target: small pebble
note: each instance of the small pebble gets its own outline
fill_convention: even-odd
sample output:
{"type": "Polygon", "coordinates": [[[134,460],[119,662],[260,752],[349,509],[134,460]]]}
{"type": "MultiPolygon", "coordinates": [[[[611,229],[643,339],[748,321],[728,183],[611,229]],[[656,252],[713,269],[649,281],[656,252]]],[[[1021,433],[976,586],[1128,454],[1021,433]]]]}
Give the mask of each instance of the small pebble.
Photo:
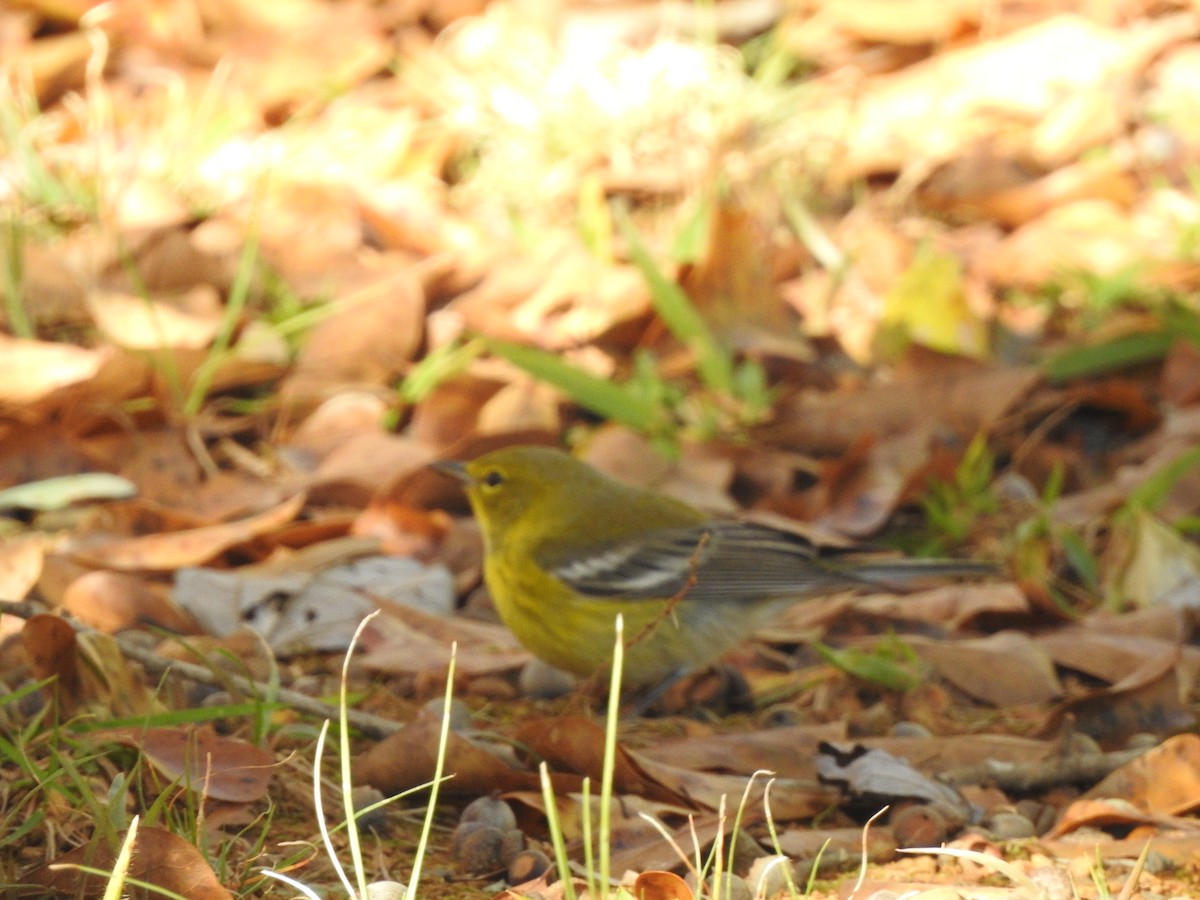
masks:
{"type": "Polygon", "coordinates": [[[556,668],[538,659],[533,659],[523,668],[518,679],[518,686],[521,694],[531,699],[549,700],[564,696],[572,692],[577,684],[577,679],[571,674],[556,668]]]}
{"type": "Polygon", "coordinates": [[[503,830],[508,830],[516,828],[517,824],[516,816],[509,804],[495,796],[488,795],[476,798],[464,808],[459,818],[459,824],[476,823],[486,824],[503,830]]]}
{"type": "Polygon", "coordinates": [[[408,890],[405,885],[399,882],[391,881],[380,881],[367,884],[366,896],[367,900],[404,900],[408,890]]]}
{"type": "MultiPolygon", "coordinates": [[[[358,813],[385,799],[383,793],[377,789],[368,785],[360,785],[352,788],[351,799],[353,809],[358,813]]],[[[355,821],[360,828],[378,830],[386,824],[388,807],[384,805],[376,808],[364,814],[357,815],[355,821]]]]}
{"type": "Polygon", "coordinates": [[[297,675],[291,685],[291,690],[311,696],[318,697],[325,693],[325,680],[320,676],[309,673],[297,675]]]}
{"type": "Polygon", "coordinates": [[[1130,736],[1126,743],[1128,749],[1152,749],[1158,746],[1162,743],[1162,739],[1157,734],[1142,732],[1130,736]]]}
{"type": "Polygon", "coordinates": [[[1017,802],[1015,806],[1016,811],[1030,820],[1033,824],[1038,835],[1044,834],[1050,830],[1057,820],[1058,812],[1054,806],[1038,800],[1027,798],[1017,802]]]}
{"type": "Polygon", "coordinates": [[[746,879],[756,897],[774,897],[789,892],[788,878],[789,874],[795,884],[794,862],[784,856],[772,855],[758,858],[752,864],[746,879]]]}
{"type": "Polygon", "coordinates": [[[1012,811],[1003,811],[995,813],[988,818],[986,825],[996,840],[1001,841],[1017,840],[1036,836],[1037,832],[1033,822],[1028,818],[1020,813],[1012,811]]]}
{"type": "Polygon", "coordinates": [[[1082,732],[1073,732],[1063,741],[1062,750],[1067,755],[1082,755],[1099,754],[1103,752],[1097,741],[1089,735],[1082,732]]]}
{"type": "Polygon", "coordinates": [[[765,728],[775,728],[803,724],[804,716],[794,705],[781,703],[767,708],[759,715],[759,724],[765,728]]]}
{"type": "MultiPolygon", "coordinates": [[[[473,718],[470,708],[460,700],[453,699],[450,706],[450,731],[458,733],[471,729],[473,725],[473,718]]],[[[420,714],[424,716],[431,716],[440,721],[443,716],[445,708],[445,697],[437,697],[424,704],[420,714]]]]}
{"type": "Polygon", "coordinates": [[[925,726],[919,723],[905,720],[894,724],[889,731],[891,736],[898,737],[928,738],[932,738],[933,734],[931,730],[925,726]]]}
{"type": "Polygon", "coordinates": [[[696,879],[694,874],[689,872],[685,879],[686,883],[696,896],[701,896],[723,900],[753,900],[755,895],[746,879],[729,872],[722,873],[719,880],[715,877],[710,877],[706,882],[706,889],[702,891],[696,891],[696,879]]]}
{"type": "Polygon", "coordinates": [[[1075,890],[1067,871],[1061,866],[1050,864],[1048,865],[1034,865],[1027,872],[1028,877],[1041,891],[1048,900],[1063,900],[1080,896],[1075,890]]]}

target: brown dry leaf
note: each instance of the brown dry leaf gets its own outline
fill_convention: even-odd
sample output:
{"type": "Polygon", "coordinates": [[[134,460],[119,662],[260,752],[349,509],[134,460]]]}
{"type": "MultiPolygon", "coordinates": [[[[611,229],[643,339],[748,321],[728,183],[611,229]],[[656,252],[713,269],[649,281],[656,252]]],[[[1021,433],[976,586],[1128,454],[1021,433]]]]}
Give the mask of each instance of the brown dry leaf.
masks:
{"type": "Polygon", "coordinates": [[[1200,347],[1187,338],[1181,338],[1170,348],[1162,368],[1160,392],[1163,402],[1177,407],[1200,403],[1200,347]]]}
{"type": "Polygon", "coordinates": [[[377,538],[381,551],[392,555],[416,557],[425,561],[431,558],[453,528],[453,520],[443,510],[437,509],[430,510],[408,506],[384,500],[372,504],[356,517],[350,531],[351,535],[377,538]]]}
{"type": "Polygon", "coordinates": [[[560,412],[561,393],[549,384],[527,377],[517,379],[502,387],[480,406],[475,427],[480,434],[501,433],[518,429],[541,430],[553,433],[562,432],[563,418],[560,412]]]}
{"type": "MultiPolygon", "coordinates": [[[[692,805],[715,810],[719,809],[722,802],[745,796],[750,817],[755,818],[764,807],[767,780],[759,778],[749,785],[745,775],[705,771],[684,767],[630,752],[629,757],[660,789],[687,800],[692,805]]],[[[782,820],[806,819],[837,805],[844,797],[838,788],[822,784],[815,779],[779,777],[776,773],[770,781],[770,807],[773,815],[782,820]]]]}
{"type": "Polygon", "coordinates": [[[384,433],[376,428],[347,438],[323,459],[309,480],[310,494],[314,504],[322,503],[351,509],[365,507],[378,493],[380,487],[426,466],[435,459],[429,447],[408,437],[384,433]]]}
{"type": "Polygon", "coordinates": [[[187,224],[191,218],[191,211],[180,196],[176,185],[160,175],[139,172],[135,176],[124,181],[120,189],[110,200],[111,206],[106,212],[113,227],[123,233],[152,232],[178,228],[187,224]]]}
{"type": "Polygon", "coordinates": [[[625,427],[610,424],[596,430],[590,437],[580,456],[582,460],[622,482],[662,492],[713,513],[732,514],[739,510],[727,492],[735,474],[733,459],[720,448],[702,444],[686,443],[680,447],[681,459],[670,461],[642,434],[625,427]]]}
{"type": "MultiPolygon", "coordinates": [[[[692,809],[649,800],[635,795],[622,795],[611,798],[610,811],[614,834],[614,847],[657,843],[661,846],[661,834],[647,818],[664,823],[682,822],[697,814],[692,809]]],[[[586,806],[580,793],[556,794],[554,799],[564,837],[570,842],[580,841],[584,833],[584,817],[585,807],[592,817],[592,824],[595,829],[599,814],[596,795],[589,796],[586,806]]],[[[545,821],[546,802],[541,792],[515,791],[505,793],[505,799],[516,805],[518,816],[522,819],[525,808],[535,812],[538,825],[545,821]]]]}
{"type": "MultiPolygon", "coordinates": [[[[423,179],[408,179],[392,183],[381,193],[359,196],[359,211],[365,225],[381,245],[390,249],[415,252],[423,258],[443,254],[467,253],[483,242],[478,226],[448,205],[440,182],[423,179]]],[[[430,168],[436,173],[443,171],[444,155],[452,150],[457,139],[449,129],[439,129],[437,122],[427,120],[410,126],[419,136],[422,132],[433,136],[420,145],[405,143],[405,158],[401,164],[407,175],[414,169],[430,168]]],[[[372,159],[379,160],[379,126],[370,131],[371,145],[368,152],[372,159]]],[[[386,115],[394,123],[397,118],[395,111],[386,111],[386,115]]]]}
{"type": "Polygon", "coordinates": [[[4,81],[29,86],[36,96],[40,107],[46,108],[65,93],[83,87],[88,61],[94,56],[95,48],[86,32],[79,30],[62,34],[46,36],[19,48],[7,49],[0,74],[4,81]]]}
{"type": "Polygon", "coordinates": [[[1125,800],[1140,811],[1155,815],[1180,816],[1200,807],[1200,737],[1195,734],[1176,734],[1146,754],[1118,769],[1085,794],[1083,799],[1114,798],[1125,800]]]}
{"type": "MultiPolygon", "coordinates": [[[[402,729],[372,746],[354,760],[355,779],[389,794],[428,784],[435,774],[441,723],[440,718],[430,715],[421,715],[402,729]]],[[[514,767],[479,744],[459,734],[451,733],[448,737],[443,770],[452,777],[441,786],[442,795],[471,796],[517,790],[540,791],[540,782],[537,774],[514,767]]],[[[556,773],[552,778],[557,793],[578,790],[581,779],[562,776],[556,773]]]]}
{"type": "Polygon", "coordinates": [[[230,547],[267,533],[288,523],[300,512],[306,500],[305,495],[299,494],[273,508],[257,515],[234,522],[197,528],[189,530],[120,540],[92,543],[87,546],[79,546],[70,551],[76,557],[86,562],[119,570],[169,570],[203,564],[230,547]]]}
{"type": "MultiPolygon", "coordinates": [[[[164,829],[142,826],[137,831],[128,876],[190,900],[233,900],[233,895],[223,887],[199,850],[187,840],[164,829]]],[[[57,857],[48,863],[22,875],[21,882],[38,886],[57,896],[103,896],[108,876],[87,874],[77,866],[88,866],[107,872],[112,871],[116,858],[116,852],[98,836],[88,844],[57,857]]],[[[160,892],[127,887],[129,897],[161,896],[160,892]]]]}
{"type": "Polygon", "coordinates": [[[618,325],[646,314],[650,307],[648,289],[639,271],[632,265],[615,266],[599,259],[571,238],[548,243],[534,258],[515,256],[494,266],[479,286],[458,296],[451,306],[468,329],[495,337],[529,341],[548,349],[566,349],[584,345],[618,325]]]}
{"type": "Polygon", "coordinates": [[[1124,129],[1136,81],[1149,61],[1165,46],[1195,34],[1197,27],[1189,16],[1165,17],[1122,30],[1101,26],[1074,15],[1059,15],[991,41],[942,53],[897,73],[872,79],[858,91],[848,92],[835,74],[815,83],[817,90],[825,88],[825,109],[816,104],[804,117],[815,147],[839,149],[831,160],[833,177],[841,181],[941,162],[961,154],[982,139],[1000,140],[1015,155],[1025,156],[1048,168],[1070,161],[1087,148],[1109,140],[1124,129]]]}
{"type": "Polygon", "coordinates": [[[222,441],[215,449],[222,463],[229,462],[235,467],[246,463],[246,470],[223,468],[208,474],[187,499],[188,510],[195,524],[206,524],[234,520],[284,501],[303,487],[303,479],[290,472],[278,472],[264,478],[262,470],[268,463],[249,456],[233,442],[222,441]],[[226,448],[230,448],[233,452],[225,453],[226,448]]]}
{"type": "MultiPolygon", "coordinates": [[[[1107,836],[1083,842],[1074,834],[1061,839],[1039,838],[1039,844],[1047,852],[1061,859],[1075,859],[1086,856],[1089,864],[1098,857],[1105,860],[1137,860],[1145,850],[1148,839],[1143,829],[1139,828],[1131,832],[1128,838],[1118,840],[1107,836]]],[[[1161,859],[1168,868],[1180,869],[1192,863],[1200,852],[1200,835],[1168,831],[1160,828],[1153,831],[1151,849],[1155,859],[1161,859]]]]}
{"type": "Polygon", "coordinates": [[[103,715],[119,717],[155,715],[165,711],[165,704],[155,693],[152,685],[148,685],[142,669],[131,666],[121,647],[112,636],[96,632],[86,631],[78,634],[77,639],[83,694],[90,705],[99,708],[103,715]]]}
{"type": "Polygon", "coordinates": [[[1062,811],[1059,821],[1047,836],[1051,838],[1060,837],[1083,828],[1101,829],[1112,825],[1123,831],[1134,825],[1153,826],[1174,831],[1199,827],[1193,820],[1142,811],[1125,798],[1086,797],[1073,802],[1062,811]]]}
{"type": "Polygon", "coordinates": [[[857,391],[818,392],[810,390],[779,401],[775,423],[755,429],[759,440],[813,455],[838,455],[866,435],[906,434],[915,423],[944,425],[965,436],[988,430],[995,421],[1037,384],[1042,376],[1033,368],[1006,368],[969,365],[956,370],[912,374],[888,383],[878,383],[857,391]]]}
{"type": "Polygon", "coordinates": [[[679,273],[678,282],[714,332],[734,347],[741,347],[753,332],[761,332],[785,335],[794,327],[787,317],[774,289],[775,256],[779,254],[766,224],[769,215],[765,209],[752,209],[730,197],[723,197],[715,202],[709,221],[707,244],[700,259],[679,273]]]}
{"type": "Polygon", "coordinates": [[[332,84],[345,88],[360,83],[384,67],[392,54],[375,15],[366,4],[356,2],[331,6],[309,0],[284,0],[267,4],[217,4],[205,9],[205,34],[218,45],[210,49],[227,57],[228,77],[238,91],[251,94],[268,117],[285,117],[293,105],[309,102],[315,97],[326,97],[332,84]]]}
{"type": "Polygon", "coordinates": [[[696,846],[705,849],[711,848],[718,834],[728,834],[729,825],[727,820],[714,813],[692,813],[686,823],[670,832],[672,841],[666,841],[657,829],[634,823],[625,826],[629,838],[628,842],[615,847],[611,861],[612,870],[626,873],[657,870],[666,870],[681,865],[678,847],[691,849],[696,846]]]}
{"type": "MultiPolygon", "coordinates": [[[[190,509],[190,500],[203,482],[203,473],[182,429],[166,427],[160,428],[146,427],[134,433],[123,431],[102,434],[87,441],[84,448],[106,467],[137,485],[140,501],[190,509]]],[[[202,521],[190,516],[185,520],[193,522],[202,521]]]]}
{"type": "Polygon", "coordinates": [[[389,407],[384,398],[371,391],[347,391],[336,394],[325,401],[301,422],[281,448],[291,458],[296,457],[295,464],[307,469],[334,453],[343,442],[365,432],[383,433],[382,423],[389,407]]]}
{"type": "Polygon", "coordinates": [[[1049,655],[1030,636],[1014,631],[1002,631],[982,638],[931,642],[912,635],[907,641],[923,660],[931,664],[941,677],[974,698],[1000,708],[1021,705],[1043,705],[1062,697],[1063,691],[1049,655]]]}
{"type": "Polygon", "coordinates": [[[219,736],[206,730],[177,728],[128,728],[103,730],[91,733],[98,739],[109,739],[142,751],[150,763],[169,781],[216,800],[240,803],[254,802],[264,797],[276,764],[272,753],[247,742],[219,736]]]}
{"type": "Polygon", "coordinates": [[[62,609],[86,625],[109,634],[140,626],[153,625],[182,634],[198,634],[196,623],[169,600],[166,585],[151,583],[140,577],[108,571],[93,571],[80,576],[68,586],[61,602],[62,609]]]}
{"type": "Polygon", "coordinates": [[[221,328],[221,309],[216,289],[206,285],[195,288],[182,298],[169,302],[116,291],[92,291],[86,299],[96,327],[109,341],[121,347],[137,350],[152,350],[166,348],[202,349],[208,346],[221,328]]]}
{"type": "Polygon", "coordinates": [[[3,606],[3,601],[18,601],[24,599],[40,578],[45,557],[45,537],[39,533],[0,539],[0,610],[3,606]]]}
{"type": "Polygon", "coordinates": [[[44,399],[62,388],[84,382],[94,377],[112,353],[106,349],[91,350],[69,345],[18,338],[0,334],[0,403],[19,405],[31,404],[44,399]]]}
{"type": "Polygon", "coordinates": [[[1032,172],[1014,160],[997,156],[991,146],[974,149],[940,167],[920,189],[919,198],[925,208],[959,220],[992,220],[1011,227],[1021,226],[1059,206],[1081,200],[1102,200],[1127,208],[1133,205],[1139,188],[1125,166],[1114,158],[1088,159],[1046,173],[1032,172]]]}
{"type": "Polygon", "coordinates": [[[506,382],[493,377],[485,377],[473,372],[466,372],[442,381],[415,408],[410,429],[412,435],[420,444],[445,453],[465,436],[475,433],[480,410],[489,399],[502,389],[506,382]]]}
{"type": "Polygon", "coordinates": [[[952,631],[960,630],[981,616],[1022,616],[1031,613],[1031,606],[1027,598],[1017,585],[1009,582],[992,582],[979,584],[967,583],[946,585],[906,595],[887,594],[866,596],[856,599],[854,608],[871,615],[937,625],[952,631]]]}
{"type": "Polygon", "coordinates": [[[307,337],[293,371],[281,389],[287,404],[303,406],[324,401],[350,387],[386,387],[395,381],[417,350],[424,335],[426,299],[411,266],[401,265],[391,272],[339,300],[337,312],[316,325],[307,337]]]}
{"type": "Polygon", "coordinates": [[[825,475],[831,483],[818,487],[825,488],[827,508],[813,511],[816,526],[851,537],[863,537],[873,534],[886,523],[918,477],[923,474],[931,459],[932,426],[922,423],[863,447],[863,452],[847,466],[846,460],[839,460],[825,467],[825,475]]]}
{"type": "Polygon", "coordinates": [[[373,671],[396,673],[433,673],[446,671],[450,661],[452,644],[457,644],[456,669],[467,675],[483,675],[517,670],[529,661],[530,653],[520,646],[510,631],[501,625],[455,617],[434,616],[405,605],[378,601],[385,614],[371,621],[363,635],[364,654],[356,658],[356,664],[373,671]]]}
{"type": "MultiPolygon", "coordinates": [[[[1100,631],[1086,620],[1082,627],[1067,627],[1039,635],[1034,640],[1050,654],[1057,665],[1073,669],[1114,684],[1122,681],[1148,666],[1155,667],[1165,659],[1176,665],[1182,660],[1180,654],[1185,652],[1194,657],[1200,654],[1196,649],[1183,647],[1187,635],[1182,633],[1170,639],[1137,634],[1132,623],[1127,631],[1119,628],[1111,632],[1100,631]]],[[[1182,611],[1170,610],[1177,622],[1182,611]]],[[[1121,616],[1121,620],[1132,617],[1121,616]]]]}
{"type": "Polygon", "coordinates": [[[0,426],[0,487],[42,480],[48,478],[109,468],[99,462],[86,446],[69,432],[55,424],[14,423],[0,426]]]}
{"type": "Polygon", "coordinates": [[[1182,143],[1180,156],[1185,159],[1193,158],[1200,147],[1200,97],[1196,87],[1200,82],[1200,44],[1194,41],[1169,49],[1152,72],[1152,83],[1145,96],[1145,104],[1154,122],[1169,128],[1171,136],[1182,143]]]}
{"type": "Polygon", "coordinates": [[[859,40],[884,43],[909,44],[940,43],[978,22],[983,14],[984,3],[980,0],[868,0],[832,0],[820,4],[815,16],[828,18],[833,26],[859,40]]]}
{"type": "Polygon", "coordinates": [[[25,299],[24,310],[40,334],[61,326],[82,326],[91,320],[86,309],[84,279],[77,273],[81,266],[79,257],[90,260],[93,248],[88,236],[76,233],[68,235],[59,235],[50,243],[39,241],[31,235],[26,235],[19,262],[23,278],[22,293],[25,299]]]}
{"type": "Polygon", "coordinates": [[[75,629],[61,617],[53,615],[36,615],[27,620],[22,631],[22,641],[34,678],[38,680],[55,679],[51,689],[63,712],[68,715],[83,701],[83,684],[80,670],[75,629]]]}
{"type": "Polygon", "coordinates": [[[1196,627],[1190,611],[1163,606],[1158,606],[1117,613],[1100,609],[1086,616],[1080,623],[1085,627],[1098,633],[1133,638],[1150,638],[1168,642],[1173,646],[1181,646],[1187,643],[1196,627]]]}
{"type": "Polygon", "coordinates": [[[117,644],[110,636],[92,632],[78,634],[66,620],[54,615],[38,615],[29,619],[22,630],[22,643],[34,675],[37,679],[54,678],[52,694],[65,712],[72,713],[85,706],[100,715],[140,715],[161,711],[161,706],[146,686],[140,675],[135,675],[117,644]]]}
{"type": "MultiPolygon", "coordinates": [[[[1053,505],[1052,516],[1057,522],[1078,527],[1090,527],[1095,521],[1126,501],[1134,490],[1175,462],[1183,454],[1192,451],[1200,440],[1200,408],[1188,408],[1181,410],[1167,409],[1161,427],[1139,446],[1140,454],[1136,461],[1122,465],[1102,484],[1062,497],[1053,505]]],[[[1161,515],[1168,517],[1193,514],[1194,508],[1186,503],[1177,505],[1172,492],[1158,510],[1161,515]]],[[[1118,573],[1124,569],[1124,554],[1128,552],[1128,544],[1119,540],[1113,542],[1117,551],[1112,557],[1117,560],[1109,569],[1118,573]]]]}
{"type": "Polygon", "coordinates": [[[1131,532],[1128,539],[1132,549],[1122,568],[1113,579],[1121,597],[1137,606],[1165,605],[1193,609],[1200,600],[1200,548],[1156,515],[1140,508],[1124,527],[1131,532]]]}
{"type": "Polygon", "coordinates": [[[684,880],[673,872],[658,870],[643,871],[636,877],[633,887],[633,895],[641,900],[693,900],[693,893],[684,880]]]}
{"type": "Polygon", "coordinates": [[[779,286],[780,297],[801,315],[805,335],[810,337],[833,336],[852,358],[861,362],[871,361],[878,325],[884,309],[884,294],[911,262],[914,249],[914,239],[901,233],[879,204],[868,202],[858,204],[830,228],[829,249],[816,255],[822,267],[811,267],[796,278],[779,286]]]}
{"type": "Polygon", "coordinates": [[[895,857],[896,841],[890,827],[886,825],[873,825],[865,835],[862,828],[813,828],[783,830],[779,835],[779,851],[794,859],[805,860],[828,860],[833,863],[840,859],[857,865],[861,859],[864,837],[867,842],[867,856],[870,860],[881,862],[895,857]]]}
{"type": "MultiPolygon", "coordinates": [[[[172,227],[126,227],[114,236],[102,234],[92,240],[99,245],[86,254],[87,245],[75,250],[75,256],[81,256],[89,262],[76,261],[76,267],[87,273],[94,267],[102,270],[94,277],[77,276],[87,284],[97,280],[105,290],[120,294],[170,299],[173,306],[185,300],[184,311],[206,318],[221,311],[219,295],[232,285],[240,244],[219,249],[206,247],[203,239],[205,225],[202,221],[195,229],[188,222],[172,227]],[[102,243],[106,236],[113,246],[102,243]]],[[[151,210],[117,209],[115,215],[156,215],[151,210]]],[[[162,128],[161,120],[147,126],[153,129],[162,128]]],[[[180,115],[177,108],[163,115],[180,115]]],[[[143,317],[135,314],[134,322],[143,322],[143,317]]]]}
{"type": "Polygon", "coordinates": [[[1085,199],[1064,204],[1021,226],[999,245],[987,261],[987,272],[990,280],[998,286],[1034,289],[1061,276],[1065,272],[1081,271],[1102,276],[1111,276],[1129,268],[1162,258],[1153,242],[1139,230],[1137,221],[1127,209],[1107,199],[1085,199]]]}
{"type": "Polygon", "coordinates": [[[1143,733],[1166,734],[1194,728],[1197,717],[1187,702],[1200,670],[1200,656],[1193,648],[1184,658],[1181,648],[1174,647],[1161,656],[1147,659],[1106,690],[1099,691],[1065,702],[1056,713],[1059,717],[1070,716],[1075,727],[1107,745],[1117,745],[1134,735],[1143,733]]]}
{"type": "MultiPolygon", "coordinates": [[[[514,735],[515,739],[527,746],[536,756],[546,761],[553,769],[591,778],[597,784],[602,776],[604,739],[603,729],[591,719],[578,716],[562,716],[548,719],[536,719],[521,723],[514,735]]],[[[634,755],[619,745],[612,775],[615,793],[632,794],[661,802],[687,807],[694,805],[689,798],[661,785],[640,767],[634,755]]]]}
{"type": "Polygon", "coordinates": [[[823,724],[791,726],[762,730],[743,731],[736,734],[698,736],[675,740],[663,740],[637,751],[640,757],[692,769],[715,769],[748,775],[759,770],[772,771],[783,777],[816,779],[816,770],[813,763],[819,744],[824,741],[845,739],[847,734],[845,721],[823,724]]]}

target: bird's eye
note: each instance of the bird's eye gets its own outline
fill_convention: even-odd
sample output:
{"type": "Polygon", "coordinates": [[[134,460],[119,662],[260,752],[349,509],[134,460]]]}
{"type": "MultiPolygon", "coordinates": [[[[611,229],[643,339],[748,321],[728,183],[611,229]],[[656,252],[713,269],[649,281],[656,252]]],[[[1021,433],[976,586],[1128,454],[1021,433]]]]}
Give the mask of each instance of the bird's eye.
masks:
{"type": "Polygon", "coordinates": [[[490,487],[496,487],[503,483],[504,479],[503,475],[498,470],[489,470],[483,477],[482,481],[485,486],[490,487]]]}

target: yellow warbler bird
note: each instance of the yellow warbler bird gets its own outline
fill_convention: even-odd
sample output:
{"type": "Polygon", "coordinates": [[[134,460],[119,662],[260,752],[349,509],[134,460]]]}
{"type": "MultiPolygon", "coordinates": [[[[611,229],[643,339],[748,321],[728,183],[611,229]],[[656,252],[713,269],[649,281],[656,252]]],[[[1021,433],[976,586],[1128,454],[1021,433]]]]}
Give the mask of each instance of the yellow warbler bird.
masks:
{"type": "Polygon", "coordinates": [[[799,535],[762,524],[716,519],[672,497],[617,482],[559,450],[521,445],[492,452],[468,462],[439,463],[436,468],[463,481],[485,541],[484,575],[500,617],[525,647],[551,665],[586,677],[611,661],[616,614],[624,615],[626,642],[623,676],[626,685],[649,686],[710,662],[796,601],[851,589],[892,589],[917,579],[982,574],[993,570],[988,565],[963,560],[884,557],[841,548],[819,548],[799,535]]]}

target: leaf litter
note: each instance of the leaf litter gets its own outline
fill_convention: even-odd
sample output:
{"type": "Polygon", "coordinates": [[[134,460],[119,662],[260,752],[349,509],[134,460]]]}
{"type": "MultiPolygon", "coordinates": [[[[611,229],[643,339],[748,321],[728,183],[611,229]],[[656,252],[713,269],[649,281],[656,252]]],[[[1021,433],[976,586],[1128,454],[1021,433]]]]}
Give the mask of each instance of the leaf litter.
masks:
{"type": "MultiPolygon", "coordinates": [[[[0,489],[110,472],[137,489],[133,500],[80,489],[68,504],[20,501],[5,511],[0,570],[6,586],[0,652],[6,686],[62,716],[151,717],[203,708],[183,678],[155,682],[129,660],[135,633],[216,673],[240,666],[262,684],[257,701],[231,680],[214,705],[272,708],[256,791],[235,814],[208,805],[213,839],[246,850],[233,825],[261,811],[261,790],[293,797],[280,756],[309,747],[305,720],[269,706],[274,680],[320,698],[335,691],[330,655],[363,611],[383,608],[353,671],[357,704],[396,723],[394,735],[357,742],[356,778],[387,792],[419,785],[431,775],[438,728],[429,713],[456,641],[461,715],[448,758],[454,804],[501,790],[516,805],[526,842],[546,838],[534,759],[547,760],[572,835],[581,834],[583,777],[597,783],[599,737],[585,687],[561,697],[523,672],[529,657],[493,619],[480,585],[479,534],[425,464],[511,443],[574,440],[597,467],[719,512],[791,516],[816,533],[1003,560],[1005,575],[991,583],[805,604],[729,657],[737,675],[687,681],[663,697],[656,718],[623,722],[616,807],[626,819],[616,867],[643,896],[687,896],[679,855],[637,812],[653,815],[683,848],[734,839],[734,869],[759,876],[781,848],[801,885],[827,839],[818,895],[865,896],[886,886],[971,896],[1096,895],[1107,862],[1154,851],[1135,879],[1143,893],[1188,895],[1194,842],[1196,545],[1195,391],[1195,88],[1200,28],[1183,5],[1092,6],[1074,13],[1038,3],[996,17],[977,2],[714,4],[710,22],[680,18],[668,40],[657,8],[546,7],[552,28],[529,26],[506,3],[457,13],[423,4],[340,5],[300,0],[275,8],[165,9],[144,17],[118,9],[4,10],[0,189],[15,211],[6,223],[0,373],[0,489]],[[458,610],[429,612],[366,582],[352,585],[353,604],[304,594],[339,570],[333,544],[352,535],[425,571],[449,572],[458,610]],[[703,330],[678,335],[632,245],[641,239],[695,307],[703,330]],[[189,620],[179,601],[192,565],[211,573],[230,621],[189,620]],[[614,411],[637,400],[645,429],[597,421],[595,382],[613,384],[614,411]],[[734,42],[771,29],[751,75],[728,43],[687,40],[689,30],[734,42]],[[735,841],[724,815],[759,769],[778,779],[749,797],[735,841]],[[240,629],[266,617],[297,622],[270,651],[240,629]],[[1021,877],[998,889],[970,853],[1002,854],[1021,877]],[[895,846],[945,841],[966,854],[895,861],[895,846]],[[881,876],[851,889],[862,839],[881,876]],[[550,352],[558,364],[531,375],[530,354],[501,343],[550,352]],[[866,772],[817,771],[833,758],[867,760],[866,772]],[[859,826],[888,802],[898,807],[863,840],[859,826]],[[965,799],[952,816],[938,798],[949,782],[965,799]],[[786,826],[772,848],[765,814],[786,826]],[[41,610],[71,614],[82,633],[41,610]]],[[[194,897],[261,890],[246,866],[217,880],[207,862],[155,843],[195,880],[155,882],[194,897]]],[[[121,738],[171,778],[150,737],[223,754],[227,739],[177,723],[121,738]]],[[[75,860],[68,845],[50,839],[0,867],[0,877],[50,884],[37,862],[75,860]]],[[[15,703],[0,705],[5,734],[35,713],[15,703]]],[[[279,833],[311,835],[311,809],[300,809],[279,833]]],[[[388,845],[386,867],[404,874],[412,860],[388,845]]],[[[117,770],[105,764],[91,775],[103,795],[117,770]]],[[[216,720],[246,738],[246,712],[216,720]]],[[[275,834],[267,834],[267,860],[289,858],[275,834]]],[[[74,735],[103,757],[100,731],[74,735]]],[[[312,858],[301,864],[316,883],[329,877],[312,858]]],[[[174,838],[144,827],[138,846],[174,838]]]]}

